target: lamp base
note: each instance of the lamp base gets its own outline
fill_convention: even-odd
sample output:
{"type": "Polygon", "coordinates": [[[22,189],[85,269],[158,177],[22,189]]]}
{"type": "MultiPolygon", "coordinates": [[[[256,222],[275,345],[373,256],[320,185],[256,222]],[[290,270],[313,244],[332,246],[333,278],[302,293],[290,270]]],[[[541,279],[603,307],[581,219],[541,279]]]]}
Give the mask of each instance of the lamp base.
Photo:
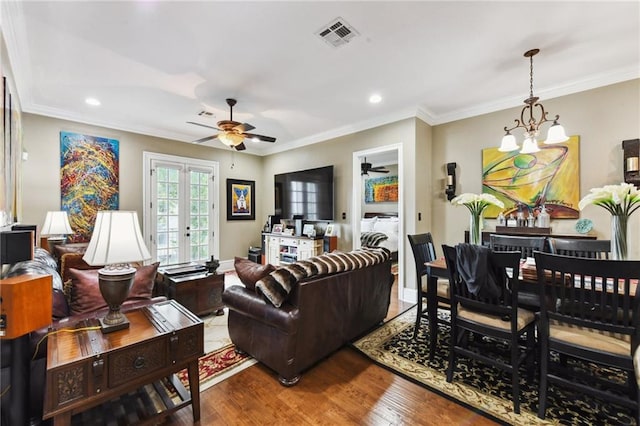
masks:
{"type": "Polygon", "coordinates": [[[129,328],[130,324],[129,320],[127,319],[125,315],[121,314],[123,319],[122,322],[114,324],[109,324],[106,322],[106,318],[99,318],[101,329],[102,334],[106,334],[120,330],[124,329],[129,328]]]}
{"type": "Polygon", "coordinates": [[[120,307],[127,297],[134,280],[135,270],[128,266],[119,268],[107,267],[99,270],[99,289],[109,308],[109,312],[105,317],[100,319],[102,333],[105,334],[124,329],[129,328],[129,322],[125,315],[120,312],[120,307]]]}

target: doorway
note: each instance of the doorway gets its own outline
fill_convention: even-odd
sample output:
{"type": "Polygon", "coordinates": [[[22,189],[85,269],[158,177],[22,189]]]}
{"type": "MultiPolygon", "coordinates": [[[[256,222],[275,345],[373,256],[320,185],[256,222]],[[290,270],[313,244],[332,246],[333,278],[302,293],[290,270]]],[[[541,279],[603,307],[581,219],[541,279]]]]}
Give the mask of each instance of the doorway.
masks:
{"type": "Polygon", "coordinates": [[[396,213],[398,218],[397,247],[397,265],[398,299],[403,301],[403,294],[405,286],[404,259],[404,202],[403,198],[404,190],[402,144],[394,144],[353,152],[353,175],[352,179],[353,185],[353,204],[352,211],[353,249],[360,247],[361,220],[364,216],[365,210],[372,212],[379,210],[383,213],[396,213]],[[363,179],[369,177],[361,175],[361,165],[366,159],[366,163],[371,163],[372,167],[386,167],[385,169],[391,171],[387,174],[368,174],[372,177],[390,175],[397,170],[398,184],[398,199],[394,207],[386,203],[379,204],[379,208],[364,204],[363,179]]]}
{"type": "Polygon", "coordinates": [[[158,261],[163,265],[207,260],[211,255],[218,257],[218,221],[219,215],[217,211],[219,189],[215,177],[218,173],[218,163],[210,161],[144,152],[145,179],[144,226],[145,238],[154,262],[158,261]]]}

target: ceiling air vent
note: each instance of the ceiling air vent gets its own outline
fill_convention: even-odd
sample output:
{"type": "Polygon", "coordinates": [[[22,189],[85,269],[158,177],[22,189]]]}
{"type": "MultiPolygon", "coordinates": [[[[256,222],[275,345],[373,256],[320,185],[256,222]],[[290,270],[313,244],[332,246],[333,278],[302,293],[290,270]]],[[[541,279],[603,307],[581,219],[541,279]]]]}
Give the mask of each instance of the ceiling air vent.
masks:
{"type": "Polygon", "coordinates": [[[329,44],[335,47],[338,47],[347,43],[354,37],[359,34],[355,29],[342,18],[338,17],[327,25],[318,30],[316,33],[319,37],[329,44]]]}

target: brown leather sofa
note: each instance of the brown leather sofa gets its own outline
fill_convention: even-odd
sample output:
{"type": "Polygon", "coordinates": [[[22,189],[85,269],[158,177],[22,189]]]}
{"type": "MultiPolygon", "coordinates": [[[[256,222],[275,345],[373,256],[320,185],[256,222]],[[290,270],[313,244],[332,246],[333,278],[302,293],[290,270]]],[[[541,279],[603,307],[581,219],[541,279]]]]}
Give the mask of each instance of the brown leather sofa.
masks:
{"type": "Polygon", "coordinates": [[[384,319],[388,310],[393,279],[390,260],[380,263],[351,270],[302,280],[293,287],[285,302],[279,307],[275,307],[259,293],[238,285],[227,288],[223,294],[223,301],[229,309],[228,326],[230,337],[237,350],[247,353],[278,373],[280,382],[287,387],[299,382],[302,372],[347,343],[369,331],[384,319]]]}

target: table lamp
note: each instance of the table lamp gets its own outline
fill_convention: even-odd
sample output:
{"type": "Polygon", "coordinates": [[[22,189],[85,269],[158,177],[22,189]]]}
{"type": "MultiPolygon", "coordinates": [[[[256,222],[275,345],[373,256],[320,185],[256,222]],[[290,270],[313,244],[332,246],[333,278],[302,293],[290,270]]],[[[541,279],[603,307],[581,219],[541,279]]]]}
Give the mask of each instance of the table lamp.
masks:
{"type": "Polygon", "coordinates": [[[88,246],[83,258],[90,266],[103,265],[106,266],[98,271],[99,287],[101,293],[109,308],[109,312],[104,318],[100,319],[102,332],[105,334],[129,327],[129,322],[125,315],[120,312],[120,307],[127,297],[134,280],[136,269],[131,267],[129,263],[146,260],[151,258],[140,231],[137,212],[133,211],[98,211],[93,232],[88,246]]]}
{"type": "Polygon", "coordinates": [[[57,245],[65,243],[67,237],[66,236],[73,233],[68,219],[68,215],[66,211],[49,211],[46,215],[45,221],[41,231],[41,236],[48,236],[47,240],[49,247],[49,251],[51,254],[55,254],[54,247],[57,245]]]}

